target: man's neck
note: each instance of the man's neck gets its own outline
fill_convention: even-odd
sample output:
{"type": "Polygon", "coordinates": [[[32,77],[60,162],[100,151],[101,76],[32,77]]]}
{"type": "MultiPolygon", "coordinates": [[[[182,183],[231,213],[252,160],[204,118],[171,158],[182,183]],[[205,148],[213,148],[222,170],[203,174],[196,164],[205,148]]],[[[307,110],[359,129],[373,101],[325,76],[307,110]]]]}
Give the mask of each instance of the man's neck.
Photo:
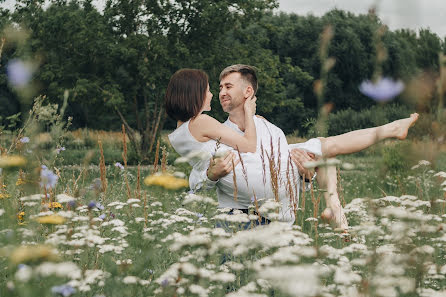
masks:
{"type": "Polygon", "coordinates": [[[231,111],[229,114],[229,120],[238,126],[239,129],[244,132],[245,130],[245,114],[244,110],[240,110],[236,111],[231,111]]]}

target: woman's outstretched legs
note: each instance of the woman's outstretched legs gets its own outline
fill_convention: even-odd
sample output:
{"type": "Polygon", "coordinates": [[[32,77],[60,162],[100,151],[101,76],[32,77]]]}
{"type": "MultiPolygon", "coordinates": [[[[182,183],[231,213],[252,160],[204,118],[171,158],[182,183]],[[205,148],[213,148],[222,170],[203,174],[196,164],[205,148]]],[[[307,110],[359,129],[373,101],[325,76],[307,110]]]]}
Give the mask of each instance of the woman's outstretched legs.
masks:
{"type": "Polygon", "coordinates": [[[319,138],[321,141],[323,156],[329,158],[342,154],[348,154],[360,151],[367,148],[376,143],[382,140],[389,138],[405,139],[409,129],[415,122],[419,116],[416,112],[407,118],[398,120],[385,125],[372,128],[357,130],[335,136],[323,138],[319,138]]]}
{"type": "Polygon", "coordinates": [[[319,186],[324,192],[324,197],[326,202],[327,208],[321,213],[321,218],[328,220],[334,223],[336,227],[344,231],[348,231],[348,223],[342,208],[337,190],[337,174],[335,166],[328,166],[324,167],[317,168],[317,174],[316,178],[319,186]]]}

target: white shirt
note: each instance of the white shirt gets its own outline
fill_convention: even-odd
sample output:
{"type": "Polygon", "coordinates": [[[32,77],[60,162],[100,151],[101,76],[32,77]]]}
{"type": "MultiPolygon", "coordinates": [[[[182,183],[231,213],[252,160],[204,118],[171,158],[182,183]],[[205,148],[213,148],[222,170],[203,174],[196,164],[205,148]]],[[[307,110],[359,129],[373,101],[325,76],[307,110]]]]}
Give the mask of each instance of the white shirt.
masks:
{"type": "MultiPolygon", "coordinates": [[[[254,117],[257,137],[257,144],[256,153],[240,153],[241,161],[235,168],[237,190],[235,192],[234,181],[234,176],[232,172],[215,182],[209,181],[206,172],[209,162],[194,165],[189,178],[189,182],[191,189],[197,190],[205,184],[216,184],[219,208],[227,208],[246,209],[253,203],[254,193],[257,200],[266,199],[279,199],[282,205],[278,220],[294,222],[294,211],[298,204],[299,192],[301,188],[301,180],[297,168],[289,159],[289,149],[296,148],[305,149],[321,156],[320,140],[314,138],[303,144],[288,145],[285,135],[281,129],[262,118],[254,117]]],[[[236,125],[228,119],[224,124],[242,135],[245,134],[236,125]]],[[[238,154],[236,150],[221,143],[218,151],[225,151],[230,150],[238,154]]]]}

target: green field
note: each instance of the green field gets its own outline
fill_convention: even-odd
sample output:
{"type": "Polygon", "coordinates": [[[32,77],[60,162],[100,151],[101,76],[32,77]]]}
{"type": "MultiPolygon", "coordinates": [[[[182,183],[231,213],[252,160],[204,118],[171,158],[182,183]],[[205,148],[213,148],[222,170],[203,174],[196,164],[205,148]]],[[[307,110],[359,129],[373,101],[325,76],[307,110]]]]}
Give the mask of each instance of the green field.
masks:
{"type": "MultiPolygon", "coordinates": [[[[63,193],[75,198],[75,206],[63,201],[60,208],[49,208],[42,203],[48,199],[29,195],[46,193],[38,184],[35,173],[23,171],[23,184],[18,183],[19,169],[4,170],[2,176],[3,187],[0,202],[0,261],[1,296],[65,296],[131,296],[433,296],[434,292],[445,294],[446,255],[444,248],[446,239],[444,178],[437,173],[446,167],[446,154],[440,151],[430,163],[421,162],[418,168],[411,169],[417,162],[397,153],[399,146],[388,142],[364,153],[338,158],[345,163],[354,164],[354,169],[340,171],[340,188],[351,228],[349,241],[314,216],[314,206],[323,211],[325,203],[313,204],[321,194],[316,186],[313,197],[308,191],[305,195],[305,208],[300,210],[294,227],[275,222],[267,226],[241,231],[238,224],[246,218],[241,215],[232,216],[231,233],[215,227],[216,216],[223,216],[216,208],[216,196],[214,190],[191,197],[181,190],[171,192],[160,187],[145,186],[141,180],[152,173],[152,166],[141,166],[139,184],[137,168],[133,166],[123,170],[110,164],[106,166],[107,190],[102,192],[100,167],[96,165],[61,166],[53,169],[60,176],[54,189],[48,191],[49,199],[61,199],[63,193]],[[53,213],[63,218],[63,222],[39,223],[37,219],[53,213]],[[90,205],[91,201],[100,202],[104,208],[90,205]]],[[[186,173],[189,168],[179,168],[186,173]]],[[[170,171],[179,170],[169,166],[170,171]]]]}

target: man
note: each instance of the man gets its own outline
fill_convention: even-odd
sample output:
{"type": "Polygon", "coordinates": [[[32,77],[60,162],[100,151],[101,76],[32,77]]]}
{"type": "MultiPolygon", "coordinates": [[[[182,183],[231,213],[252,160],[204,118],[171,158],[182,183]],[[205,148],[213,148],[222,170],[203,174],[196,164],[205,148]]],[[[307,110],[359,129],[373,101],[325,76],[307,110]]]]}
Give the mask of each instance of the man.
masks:
{"type": "MultiPolygon", "coordinates": [[[[273,198],[282,205],[278,215],[279,220],[291,223],[295,221],[295,213],[298,206],[299,192],[301,188],[301,178],[309,180],[314,176],[314,172],[304,168],[303,164],[322,155],[320,141],[314,139],[302,144],[288,145],[286,138],[282,130],[258,115],[255,119],[257,138],[257,153],[240,153],[241,159],[237,159],[238,153],[231,148],[223,144],[219,145],[217,152],[228,151],[221,157],[214,157],[206,171],[206,166],[195,166],[191,173],[189,181],[192,189],[198,189],[205,183],[216,184],[219,208],[237,209],[246,213],[250,205],[255,204],[262,198],[273,198]]],[[[219,97],[222,109],[230,115],[224,124],[241,134],[244,130],[244,110],[243,105],[246,99],[244,95],[246,88],[252,88],[255,95],[258,85],[255,70],[250,66],[237,64],[225,68],[220,75],[220,88],[219,97]]],[[[318,178],[319,186],[327,190],[324,194],[328,206],[334,209],[342,209],[336,192],[337,184],[336,170],[332,168],[323,168],[318,171],[318,178]]],[[[344,222],[338,222],[339,226],[345,229],[349,226],[344,222]]],[[[329,216],[333,214],[325,212],[329,216]]]]}

